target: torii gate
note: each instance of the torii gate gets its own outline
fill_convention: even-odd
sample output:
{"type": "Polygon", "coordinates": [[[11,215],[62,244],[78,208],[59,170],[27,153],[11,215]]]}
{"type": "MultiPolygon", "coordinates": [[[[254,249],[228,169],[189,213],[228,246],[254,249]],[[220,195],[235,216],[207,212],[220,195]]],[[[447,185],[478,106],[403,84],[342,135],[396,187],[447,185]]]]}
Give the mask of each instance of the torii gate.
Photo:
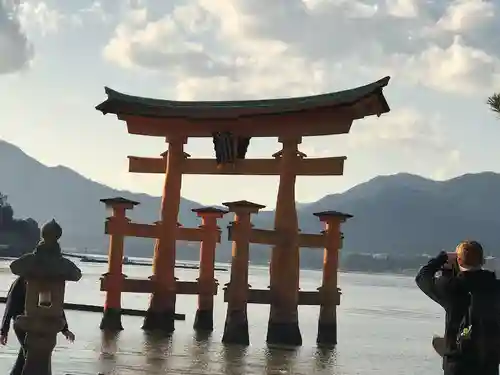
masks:
{"type": "MultiPolygon", "coordinates": [[[[202,282],[181,282],[176,280],[174,272],[176,240],[200,240],[203,249],[210,249],[210,255],[215,251],[215,243],[220,241],[220,231],[215,221],[226,212],[213,208],[198,211],[199,217],[204,212],[211,212],[210,224],[205,220],[201,228],[182,228],[177,221],[181,196],[182,174],[235,175],[280,175],[275,216],[275,227],[273,231],[252,229],[250,215],[259,211],[264,206],[245,201],[223,203],[236,217],[230,228],[229,237],[233,242],[233,257],[230,282],[225,291],[225,300],[229,304],[223,341],[248,344],[248,321],[246,310],[246,303],[262,303],[271,305],[267,338],[267,342],[273,344],[301,345],[302,340],[298,322],[298,304],[321,305],[318,333],[318,344],[336,344],[336,307],[340,301],[340,291],[337,286],[338,253],[342,238],[340,226],[350,215],[332,211],[314,214],[327,225],[324,234],[299,234],[295,198],[295,182],[297,176],[323,176],[342,175],[346,156],[308,159],[298,149],[302,137],[348,133],[354,120],[373,115],[379,116],[390,111],[382,91],[389,81],[389,76],[368,85],[345,91],[299,98],[244,101],[180,102],[130,96],[106,88],[108,99],[96,107],[103,114],[112,113],[125,122],[130,134],[165,138],[169,149],[159,158],[129,156],[129,171],[137,173],[156,173],[165,175],[159,222],[152,225],[130,223],[125,216],[123,207],[131,208],[138,202],[108,200],[107,205],[115,207],[121,205],[119,219],[114,215],[107,224],[107,233],[122,236],[126,235],[157,238],[153,261],[153,274],[149,280],[123,279],[120,267],[111,265],[113,257],[110,252],[110,271],[103,280],[102,289],[115,294],[112,305],[108,305],[104,317],[119,316],[119,291],[153,293],[143,328],[147,330],[159,329],[169,333],[174,330],[176,294],[200,294],[198,317],[204,316],[211,322],[214,312],[202,312],[202,295],[206,295],[207,289],[202,282]],[[325,247],[323,283],[318,291],[299,291],[299,247],[325,247]],[[270,266],[270,288],[266,290],[250,289],[248,285],[248,255],[250,242],[273,245],[270,266]],[[269,159],[245,159],[246,149],[252,137],[277,137],[284,147],[269,159]],[[217,157],[213,159],[193,159],[183,151],[189,137],[213,137],[217,157]],[[121,221],[121,226],[113,226],[112,221],[121,221]],[[118,280],[115,286],[109,280],[118,280]]],[[[212,263],[212,272],[206,271],[205,281],[210,279],[210,300],[217,291],[217,285],[213,277],[213,256],[206,256],[206,264],[212,263]]],[[[123,240],[119,251],[111,244],[110,249],[123,256],[123,240]]],[[[115,319],[115,327],[117,318],[103,319],[103,329],[115,319]]]]}

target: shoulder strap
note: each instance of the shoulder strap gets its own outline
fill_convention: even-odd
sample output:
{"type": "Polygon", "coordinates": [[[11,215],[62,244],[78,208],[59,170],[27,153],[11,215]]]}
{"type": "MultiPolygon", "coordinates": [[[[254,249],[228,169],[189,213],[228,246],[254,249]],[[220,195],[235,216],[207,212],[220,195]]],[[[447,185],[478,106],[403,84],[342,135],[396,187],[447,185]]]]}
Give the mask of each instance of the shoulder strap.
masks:
{"type": "Polygon", "coordinates": [[[468,307],[466,314],[465,319],[466,326],[470,326],[472,322],[473,310],[474,295],[470,292],[468,292],[468,296],[469,300],[468,307]]]}

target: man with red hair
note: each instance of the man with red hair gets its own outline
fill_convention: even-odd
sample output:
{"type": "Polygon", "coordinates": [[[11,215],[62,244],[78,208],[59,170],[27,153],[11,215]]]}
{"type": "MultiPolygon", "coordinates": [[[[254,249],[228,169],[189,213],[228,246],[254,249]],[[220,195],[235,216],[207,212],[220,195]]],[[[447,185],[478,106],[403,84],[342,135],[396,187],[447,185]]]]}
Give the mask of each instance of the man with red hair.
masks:
{"type": "Polygon", "coordinates": [[[499,375],[500,326],[499,291],[499,283],[494,272],[484,270],[484,252],[482,246],[476,241],[463,241],[456,248],[454,253],[441,252],[429,261],[427,265],[423,266],[416,277],[416,282],[420,289],[432,299],[440,304],[446,310],[446,318],[443,353],[443,365],[444,375],[499,375]],[[436,276],[441,271],[441,277],[436,276]]]}

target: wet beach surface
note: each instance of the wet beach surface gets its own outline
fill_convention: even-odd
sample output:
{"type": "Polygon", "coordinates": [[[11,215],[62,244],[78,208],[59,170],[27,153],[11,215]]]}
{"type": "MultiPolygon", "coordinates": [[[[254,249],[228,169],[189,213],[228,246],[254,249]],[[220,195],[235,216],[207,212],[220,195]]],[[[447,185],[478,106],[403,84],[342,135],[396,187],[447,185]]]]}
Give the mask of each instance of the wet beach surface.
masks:
{"type": "MultiPolygon", "coordinates": [[[[315,344],[317,327],[318,307],[305,306],[300,308],[300,326],[303,337],[303,346],[297,350],[273,348],[267,348],[265,341],[269,308],[261,305],[249,305],[250,344],[248,348],[234,346],[226,347],[221,343],[226,307],[220,292],[215,298],[214,332],[208,337],[196,337],[192,328],[196,306],[196,296],[182,296],[178,298],[178,313],[186,313],[186,321],[176,321],[176,330],[171,338],[165,339],[146,336],[141,329],[142,317],[123,317],[124,331],[117,337],[104,337],[98,327],[102,316],[98,313],[66,311],[70,327],[76,335],[76,341],[70,344],[60,335],[53,356],[53,374],[148,374],[257,374],[332,374],[336,375],[373,374],[405,375],[410,374],[436,375],[441,373],[440,359],[431,348],[431,336],[443,330],[443,315],[440,307],[421,294],[414,285],[412,277],[385,275],[352,274],[341,274],[340,280],[343,296],[339,310],[338,347],[333,351],[317,349],[315,344]]],[[[103,305],[104,297],[99,290],[98,277],[105,272],[106,264],[79,264],[85,275],[79,283],[67,283],[66,302],[103,305]]],[[[0,350],[0,372],[8,374],[17,354],[18,344],[12,330],[8,345],[0,350]]],[[[315,290],[321,282],[321,272],[303,271],[301,277],[301,290],[315,290]]],[[[267,268],[251,268],[250,283],[257,288],[267,288],[269,277],[267,268]]],[[[148,295],[127,294],[123,296],[124,307],[142,309],[147,309],[148,295]]],[[[5,295],[13,278],[8,269],[9,262],[0,262],[1,295],[5,295]]],[[[126,266],[124,272],[130,277],[147,277],[150,271],[148,267],[126,266]]],[[[194,280],[197,276],[196,270],[180,270],[175,273],[180,280],[194,280]]],[[[228,281],[229,273],[221,272],[216,275],[221,286],[228,281]]],[[[0,305],[1,314],[5,305],[0,305]]]]}

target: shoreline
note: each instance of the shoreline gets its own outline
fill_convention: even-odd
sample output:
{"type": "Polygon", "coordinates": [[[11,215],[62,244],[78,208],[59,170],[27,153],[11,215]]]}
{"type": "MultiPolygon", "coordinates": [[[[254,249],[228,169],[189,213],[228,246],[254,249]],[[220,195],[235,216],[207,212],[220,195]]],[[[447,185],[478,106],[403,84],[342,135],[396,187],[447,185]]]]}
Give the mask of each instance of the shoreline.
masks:
{"type": "MultiPolygon", "coordinates": [[[[340,273],[366,274],[377,275],[384,275],[407,276],[414,276],[418,271],[418,269],[398,270],[377,271],[369,270],[352,270],[339,268],[340,273]]],[[[200,262],[192,260],[178,259],[179,262],[189,262],[188,264],[179,264],[174,268],[198,269],[195,264],[200,262]],[[189,263],[193,263],[192,267],[189,263]]],[[[231,262],[216,262],[216,264],[228,266],[224,268],[219,266],[215,266],[214,270],[219,271],[228,272],[231,266],[231,262]]],[[[249,267],[268,268],[268,264],[256,263],[250,263],[249,267]]],[[[107,261],[99,260],[95,262],[91,261],[84,261],[84,263],[93,264],[107,264],[107,261]]],[[[322,271],[322,268],[301,268],[302,271],[322,271]]],[[[0,257],[0,261],[8,261],[18,259],[15,257],[0,257]]],[[[150,266],[145,264],[136,264],[132,263],[129,265],[144,266],[150,266]]],[[[138,259],[151,260],[150,258],[141,258],[137,257],[138,259]]],[[[99,253],[94,255],[100,255],[99,253]]]]}

